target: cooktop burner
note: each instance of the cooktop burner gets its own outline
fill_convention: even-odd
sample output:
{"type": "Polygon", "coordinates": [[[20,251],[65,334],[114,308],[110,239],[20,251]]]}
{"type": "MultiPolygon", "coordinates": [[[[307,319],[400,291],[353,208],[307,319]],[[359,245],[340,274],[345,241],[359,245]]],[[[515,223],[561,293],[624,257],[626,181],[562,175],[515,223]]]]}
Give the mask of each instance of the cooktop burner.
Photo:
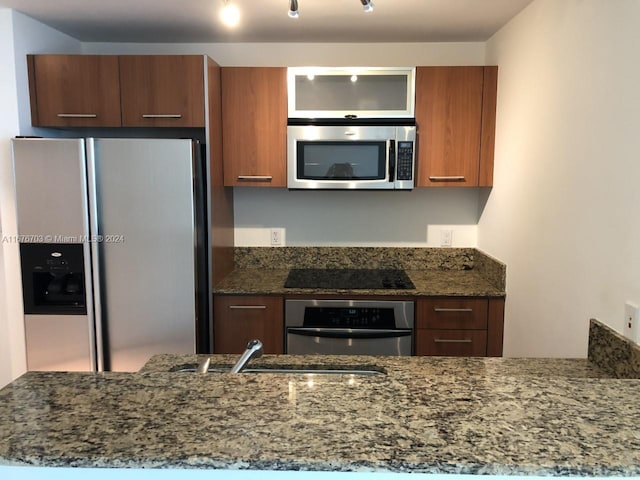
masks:
{"type": "Polygon", "coordinates": [[[284,285],[285,288],[315,288],[338,289],[415,289],[414,285],[404,270],[398,269],[291,269],[284,285]]]}

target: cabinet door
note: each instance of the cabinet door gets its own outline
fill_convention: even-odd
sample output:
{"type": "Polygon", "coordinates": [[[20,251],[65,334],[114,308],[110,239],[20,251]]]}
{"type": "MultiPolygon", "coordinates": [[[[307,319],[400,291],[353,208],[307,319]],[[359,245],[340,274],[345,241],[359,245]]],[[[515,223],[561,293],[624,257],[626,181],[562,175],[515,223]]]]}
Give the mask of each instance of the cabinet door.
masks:
{"type": "Polygon", "coordinates": [[[243,353],[247,344],[251,339],[258,339],[264,344],[264,353],[279,354],[283,353],[283,299],[279,297],[233,296],[214,296],[214,353],[243,353]]]}
{"type": "Polygon", "coordinates": [[[417,302],[416,323],[416,328],[445,329],[462,329],[483,330],[487,330],[488,314],[488,299],[449,299],[435,299],[421,300],[417,302]]]}
{"type": "Polygon", "coordinates": [[[286,142],[287,108],[286,68],[277,67],[227,67],[222,69],[222,77],[223,153],[225,186],[259,186],[286,187],[286,142]]]}
{"type": "Polygon", "coordinates": [[[117,56],[85,55],[27,55],[29,74],[32,125],[46,127],[117,127],[121,126],[119,74],[118,60],[117,56]]]}
{"type": "Polygon", "coordinates": [[[470,67],[418,67],[416,71],[416,122],[418,126],[417,186],[478,186],[483,92],[483,66],[472,66],[470,67]]]}
{"type": "Polygon", "coordinates": [[[128,55],[119,57],[122,101],[122,126],[137,127],[205,127],[204,102],[204,57],[199,55],[128,55]]]}
{"type": "Polygon", "coordinates": [[[416,329],[416,355],[449,356],[486,356],[487,352],[487,332],[484,330],[444,330],[416,329]]]}

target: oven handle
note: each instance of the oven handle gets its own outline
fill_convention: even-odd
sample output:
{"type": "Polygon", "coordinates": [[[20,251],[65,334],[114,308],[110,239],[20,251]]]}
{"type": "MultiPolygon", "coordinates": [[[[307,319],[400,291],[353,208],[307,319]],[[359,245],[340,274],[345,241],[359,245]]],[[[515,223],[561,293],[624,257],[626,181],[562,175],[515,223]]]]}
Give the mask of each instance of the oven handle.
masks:
{"type": "Polygon", "coordinates": [[[312,328],[288,328],[287,331],[288,334],[326,338],[336,338],[367,339],[390,338],[409,336],[413,334],[411,329],[350,329],[334,328],[330,329],[312,328]]]}

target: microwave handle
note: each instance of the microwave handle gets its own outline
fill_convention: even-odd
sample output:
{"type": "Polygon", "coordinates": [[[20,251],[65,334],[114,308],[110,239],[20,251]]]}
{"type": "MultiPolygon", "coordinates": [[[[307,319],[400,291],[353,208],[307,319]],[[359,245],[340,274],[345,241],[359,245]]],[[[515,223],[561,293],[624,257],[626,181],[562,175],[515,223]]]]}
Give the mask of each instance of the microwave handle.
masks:
{"type": "Polygon", "coordinates": [[[389,140],[388,151],[389,178],[390,183],[395,181],[396,158],[395,147],[395,140],[389,140]]]}

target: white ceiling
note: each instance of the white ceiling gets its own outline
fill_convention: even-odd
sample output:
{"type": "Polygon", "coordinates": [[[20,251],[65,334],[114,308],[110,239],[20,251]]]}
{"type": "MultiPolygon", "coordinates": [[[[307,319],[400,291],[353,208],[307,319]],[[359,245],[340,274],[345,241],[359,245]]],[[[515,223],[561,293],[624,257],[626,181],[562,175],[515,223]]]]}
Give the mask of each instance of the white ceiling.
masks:
{"type": "Polygon", "coordinates": [[[218,18],[223,0],[0,0],[0,7],[12,8],[85,42],[165,42],[170,43],[253,42],[450,42],[485,41],[533,0],[374,0],[375,12],[364,14],[360,0],[298,0],[300,17],[294,20],[287,16],[289,0],[230,0],[241,9],[241,24],[232,29],[223,26],[218,18]]]}

